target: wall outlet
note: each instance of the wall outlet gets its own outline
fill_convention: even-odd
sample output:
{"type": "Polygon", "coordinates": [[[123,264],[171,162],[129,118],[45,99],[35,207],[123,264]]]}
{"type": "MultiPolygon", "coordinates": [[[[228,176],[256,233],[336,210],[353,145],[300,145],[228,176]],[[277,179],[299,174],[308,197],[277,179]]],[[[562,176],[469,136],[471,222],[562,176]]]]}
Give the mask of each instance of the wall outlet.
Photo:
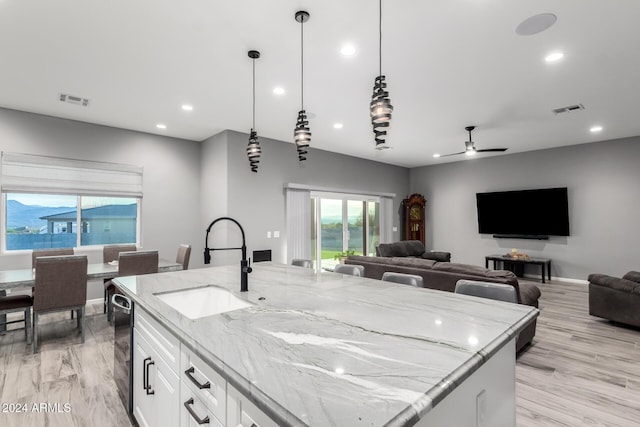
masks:
{"type": "Polygon", "coordinates": [[[275,238],[279,238],[280,236],[280,235],[279,231],[274,231],[273,233],[273,237],[275,238]]]}
{"type": "Polygon", "coordinates": [[[267,231],[267,237],[269,240],[272,236],[272,235],[271,231],[267,231]]]}
{"type": "Polygon", "coordinates": [[[396,226],[392,227],[392,231],[394,232],[397,232],[398,231],[398,227],[394,227],[396,226]]]}

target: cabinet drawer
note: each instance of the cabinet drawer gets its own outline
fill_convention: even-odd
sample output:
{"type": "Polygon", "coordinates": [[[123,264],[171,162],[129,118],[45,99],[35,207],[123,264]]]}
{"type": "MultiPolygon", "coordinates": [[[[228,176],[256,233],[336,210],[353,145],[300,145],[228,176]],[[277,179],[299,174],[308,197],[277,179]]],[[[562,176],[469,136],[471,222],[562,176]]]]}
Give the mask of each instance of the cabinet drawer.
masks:
{"type": "Polygon", "coordinates": [[[276,423],[232,386],[227,384],[227,425],[236,427],[279,427],[276,423]]]}
{"type": "Polygon", "coordinates": [[[226,420],[226,380],[216,372],[206,363],[185,346],[182,350],[182,358],[180,378],[182,382],[195,398],[199,399],[213,414],[219,420],[223,422],[226,420]]]}
{"type": "Polygon", "coordinates": [[[208,404],[199,399],[196,395],[183,379],[181,382],[181,401],[180,414],[181,427],[195,427],[202,425],[217,427],[222,427],[226,424],[216,416],[215,411],[210,408],[208,404]]]}
{"type": "Polygon", "coordinates": [[[174,372],[178,372],[179,368],[180,348],[180,341],[164,327],[143,310],[136,307],[134,325],[135,330],[146,339],[157,353],[174,372]]]}

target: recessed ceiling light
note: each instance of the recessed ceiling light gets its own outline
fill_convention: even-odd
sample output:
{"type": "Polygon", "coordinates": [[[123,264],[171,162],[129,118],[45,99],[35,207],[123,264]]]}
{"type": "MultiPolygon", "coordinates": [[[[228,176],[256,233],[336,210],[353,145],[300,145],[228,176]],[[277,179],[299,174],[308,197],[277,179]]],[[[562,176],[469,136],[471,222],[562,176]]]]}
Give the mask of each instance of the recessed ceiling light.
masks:
{"type": "Polygon", "coordinates": [[[356,51],[355,46],[354,46],[350,44],[346,44],[341,48],[340,53],[344,56],[352,56],[354,55],[356,51]]]}
{"type": "Polygon", "coordinates": [[[442,155],[435,153],[437,154],[433,154],[433,157],[436,158],[438,158],[442,155]]]}
{"type": "Polygon", "coordinates": [[[523,36],[532,35],[539,33],[549,28],[555,23],[557,19],[556,15],[549,13],[544,13],[535,15],[528,18],[521,22],[516,28],[516,33],[523,36]]]}
{"type": "Polygon", "coordinates": [[[555,52],[546,56],[545,59],[546,62],[554,62],[559,60],[563,58],[564,54],[561,52],[555,52]]]}
{"type": "Polygon", "coordinates": [[[160,123],[155,126],[159,129],[165,129],[168,127],[164,124],[160,123]]]}
{"type": "Polygon", "coordinates": [[[595,133],[599,132],[603,130],[603,127],[601,126],[594,126],[590,128],[590,132],[595,133]]]}
{"type": "Polygon", "coordinates": [[[341,129],[343,128],[343,124],[341,123],[334,123],[333,127],[336,129],[341,129]]]}
{"type": "Polygon", "coordinates": [[[273,93],[277,95],[283,95],[285,92],[284,88],[280,87],[276,87],[273,89],[273,93]]]}
{"type": "Polygon", "coordinates": [[[188,104],[186,104],[182,105],[181,109],[187,111],[191,111],[193,110],[193,106],[188,104]]]}

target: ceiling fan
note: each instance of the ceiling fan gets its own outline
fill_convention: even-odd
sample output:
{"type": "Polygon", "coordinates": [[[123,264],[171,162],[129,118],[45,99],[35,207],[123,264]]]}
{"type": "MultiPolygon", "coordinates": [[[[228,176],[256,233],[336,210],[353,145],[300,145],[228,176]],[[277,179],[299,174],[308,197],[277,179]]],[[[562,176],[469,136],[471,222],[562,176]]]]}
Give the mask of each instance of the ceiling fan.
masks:
{"type": "Polygon", "coordinates": [[[442,155],[434,155],[434,157],[444,157],[462,154],[472,155],[476,153],[485,152],[504,152],[509,148],[500,148],[480,149],[476,149],[473,142],[471,137],[471,133],[475,128],[475,126],[468,126],[464,128],[469,134],[469,140],[464,142],[466,147],[464,151],[450,154],[442,155]]]}

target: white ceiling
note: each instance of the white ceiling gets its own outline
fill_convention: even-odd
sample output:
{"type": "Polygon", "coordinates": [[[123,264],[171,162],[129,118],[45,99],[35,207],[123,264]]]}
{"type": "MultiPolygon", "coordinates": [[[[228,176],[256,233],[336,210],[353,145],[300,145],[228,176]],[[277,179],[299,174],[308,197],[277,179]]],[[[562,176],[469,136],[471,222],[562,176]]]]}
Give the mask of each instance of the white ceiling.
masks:
{"type": "Polygon", "coordinates": [[[409,167],[462,160],[467,156],[434,159],[431,155],[463,151],[466,138],[465,125],[477,125],[472,137],[477,148],[508,147],[511,153],[640,135],[637,102],[640,98],[640,0],[383,0],[383,67],[394,109],[389,141],[394,150],[376,151],[368,111],[374,78],[378,73],[378,2],[374,0],[187,0],[0,0],[0,103],[2,107],[198,141],[203,140],[226,128],[248,133],[251,126],[251,62],[246,51],[257,48],[263,56],[256,61],[257,126],[258,135],[290,142],[300,101],[300,25],[293,19],[296,10],[307,10],[311,16],[305,26],[305,108],[315,116],[311,121],[312,147],[409,167]],[[518,36],[514,29],[524,19],[540,13],[554,13],[558,20],[550,29],[532,36],[518,36]],[[89,108],[59,102],[59,92],[91,99],[89,108]],[[586,110],[557,116],[551,109],[581,103],[586,110]],[[566,55],[558,63],[546,63],[543,57],[558,49],[566,55]],[[357,47],[353,57],[343,57],[338,51],[347,42],[357,47]],[[278,97],[271,92],[275,86],[285,87],[286,93],[278,97]],[[598,124],[605,128],[598,134],[590,134],[589,127],[598,124]],[[185,102],[194,105],[191,113],[180,109],[185,102]],[[334,122],[344,123],[344,129],[333,129],[334,122]],[[156,123],[165,123],[167,130],[156,129],[156,123]]]}

